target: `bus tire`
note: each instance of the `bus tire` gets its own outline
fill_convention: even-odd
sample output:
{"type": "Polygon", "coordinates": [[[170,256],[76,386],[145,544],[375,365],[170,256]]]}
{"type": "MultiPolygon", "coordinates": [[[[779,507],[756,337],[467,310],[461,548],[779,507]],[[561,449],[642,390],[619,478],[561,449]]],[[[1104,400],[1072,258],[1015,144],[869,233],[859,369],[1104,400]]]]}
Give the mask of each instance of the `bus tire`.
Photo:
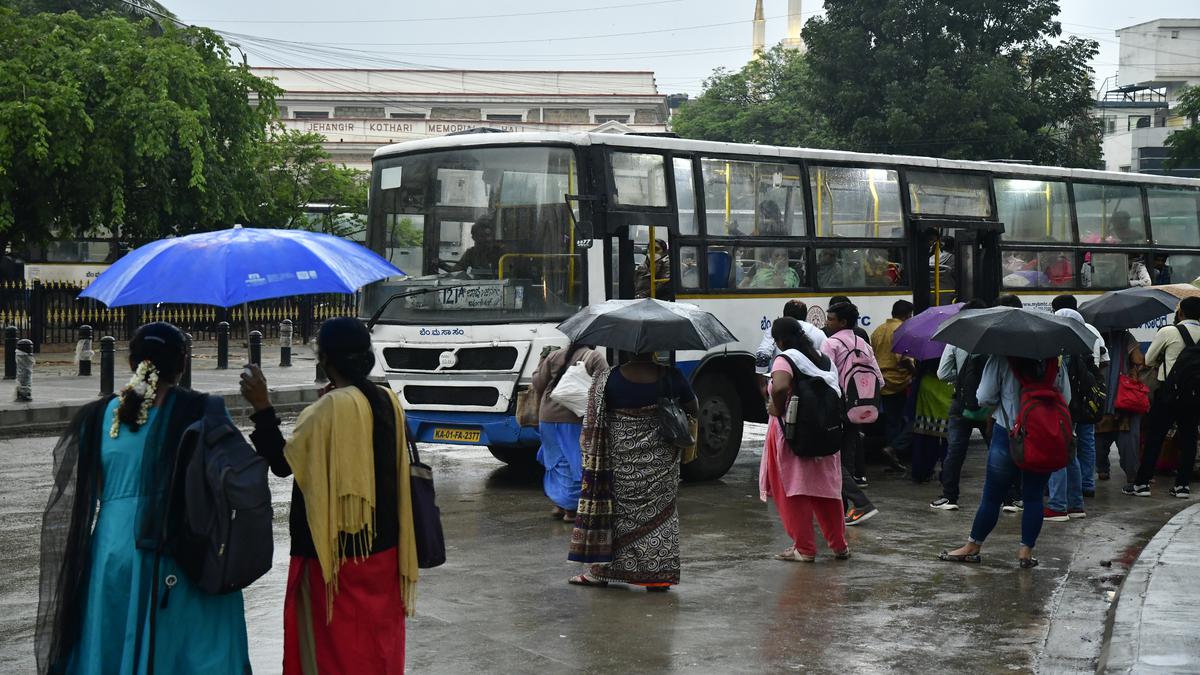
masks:
{"type": "Polygon", "coordinates": [[[699,445],[696,459],[681,468],[683,479],[690,482],[712,480],[722,477],[734,463],[740,449],[743,426],[742,404],[737,389],[726,375],[716,373],[702,375],[696,381],[694,387],[699,408],[699,445]]]}
{"type": "Polygon", "coordinates": [[[537,456],[538,446],[502,445],[490,445],[486,447],[494,458],[508,465],[522,468],[537,465],[537,456]]]}

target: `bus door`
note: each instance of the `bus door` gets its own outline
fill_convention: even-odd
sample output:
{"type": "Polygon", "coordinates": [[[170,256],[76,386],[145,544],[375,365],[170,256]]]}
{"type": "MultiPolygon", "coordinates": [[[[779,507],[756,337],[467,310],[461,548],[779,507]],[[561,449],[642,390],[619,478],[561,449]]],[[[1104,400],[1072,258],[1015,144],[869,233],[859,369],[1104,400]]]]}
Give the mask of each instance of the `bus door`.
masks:
{"type": "Polygon", "coordinates": [[[610,298],[626,299],[652,297],[672,301],[674,297],[672,281],[678,264],[675,248],[676,216],[668,186],[672,181],[672,166],[664,154],[646,152],[615,150],[609,153],[608,192],[604,215],[610,259],[610,298]]]}
{"type": "Polygon", "coordinates": [[[918,239],[914,276],[914,303],[918,311],[931,306],[939,306],[978,298],[990,303],[997,297],[999,291],[1000,271],[999,237],[1003,225],[990,221],[915,220],[921,235],[918,239]]]}

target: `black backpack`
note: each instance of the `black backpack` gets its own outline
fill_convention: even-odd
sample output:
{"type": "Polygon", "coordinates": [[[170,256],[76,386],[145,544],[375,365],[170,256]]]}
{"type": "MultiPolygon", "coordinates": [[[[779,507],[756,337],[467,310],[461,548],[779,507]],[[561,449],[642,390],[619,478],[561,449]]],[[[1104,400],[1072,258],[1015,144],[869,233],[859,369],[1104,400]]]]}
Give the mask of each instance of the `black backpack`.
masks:
{"type": "Polygon", "coordinates": [[[800,373],[794,362],[785,355],[781,354],[787,360],[792,372],[792,393],[799,399],[796,424],[790,427],[781,419],[785,441],[794,454],[800,457],[819,457],[833,455],[842,449],[846,420],[844,403],[841,396],[822,379],[800,373]]]}
{"type": "Polygon", "coordinates": [[[1074,423],[1094,424],[1101,419],[1107,398],[1107,387],[1093,356],[1072,356],[1067,358],[1067,375],[1070,386],[1071,400],[1068,407],[1074,423]]]}
{"type": "Polygon", "coordinates": [[[954,397],[961,402],[964,411],[977,411],[982,408],[977,399],[977,393],[982,377],[983,372],[989,357],[985,354],[969,354],[962,365],[958,370],[954,386],[954,397]]]}
{"type": "Polygon", "coordinates": [[[173,555],[180,567],[199,589],[210,594],[223,594],[243,589],[271,569],[273,554],[273,512],[267,479],[268,461],[259,456],[228,417],[221,397],[207,396],[203,417],[184,430],[178,455],[186,461],[176,469],[184,473],[173,484],[182,488],[182,495],[177,495],[180,519],[173,537],[173,555]]]}
{"type": "Polygon", "coordinates": [[[1194,341],[1186,327],[1176,323],[1175,328],[1179,331],[1185,345],[1160,389],[1158,394],[1162,399],[1167,408],[1180,418],[1193,419],[1200,408],[1200,346],[1194,341]]]}

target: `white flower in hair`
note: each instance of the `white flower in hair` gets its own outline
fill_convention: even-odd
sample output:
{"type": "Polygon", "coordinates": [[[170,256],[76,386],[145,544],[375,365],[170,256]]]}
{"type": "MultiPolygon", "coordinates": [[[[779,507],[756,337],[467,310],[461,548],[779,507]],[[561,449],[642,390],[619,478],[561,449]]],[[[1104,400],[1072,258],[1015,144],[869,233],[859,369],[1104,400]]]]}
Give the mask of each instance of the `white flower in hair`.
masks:
{"type": "Polygon", "coordinates": [[[128,395],[136,395],[142,399],[136,423],[140,426],[148,423],[149,413],[157,393],[158,377],[158,371],[151,361],[145,360],[140,363],[127,384],[121,391],[120,397],[122,401],[114,412],[112,424],[110,430],[110,438],[118,438],[120,428],[119,409],[128,395]]]}

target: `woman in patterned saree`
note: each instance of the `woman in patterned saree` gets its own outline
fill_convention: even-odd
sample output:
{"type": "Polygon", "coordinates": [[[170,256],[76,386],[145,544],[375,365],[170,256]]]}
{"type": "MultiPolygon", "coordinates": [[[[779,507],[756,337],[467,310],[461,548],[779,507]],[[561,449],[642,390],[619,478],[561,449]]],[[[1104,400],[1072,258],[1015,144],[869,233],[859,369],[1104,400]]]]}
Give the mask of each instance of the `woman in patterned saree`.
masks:
{"type": "Polygon", "coordinates": [[[694,417],[698,411],[695,394],[680,370],[655,364],[652,353],[635,355],[628,363],[601,373],[593,382],[582,434],[583,462],[582,485],[575,528],[571,540],[569,560],[591,564],[587,571],[569,579],[570,584],[602,587],[613,581],[664,591],[679,582],[679,526],[676,504],[680,474],[680,450],[664,440],[660,430],[658,401],[663,395],[675,398],[686,413],[694,417]]]}

